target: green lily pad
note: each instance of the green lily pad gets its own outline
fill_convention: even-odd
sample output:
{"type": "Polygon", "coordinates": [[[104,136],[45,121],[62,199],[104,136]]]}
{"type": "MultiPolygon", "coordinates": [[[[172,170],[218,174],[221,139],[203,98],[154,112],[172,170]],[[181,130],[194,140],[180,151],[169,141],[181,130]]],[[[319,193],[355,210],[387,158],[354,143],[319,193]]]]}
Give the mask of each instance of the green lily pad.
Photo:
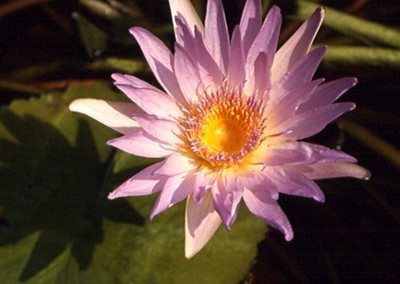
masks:
{"type": "Polygon", "coordinates": [[[264,238],[266,228],[265,224],[252,215],[242,206],[237,220],[229,234],[222,226],[206,247],[190,261],[184,258],[184,201],[169,209],[150,222],[148,218],[156,196],[125,198],[109,201],[106,194],[131,175],[155,161],[118,152],[104,143],[118,134],[84,115],[69,112],[68,105],[72,100],[81,97],[92,97],[110,100],[124,100],[123,94],[113,92],[106,84],[99,84],[92,87],[70,87],[62,94],[48,94],[36,99],[14,101],[9,107],[0,110],[0,268],[0,283],[217,283],[238,283],[245,278],[257,252],[257,243],[264,238]]]}

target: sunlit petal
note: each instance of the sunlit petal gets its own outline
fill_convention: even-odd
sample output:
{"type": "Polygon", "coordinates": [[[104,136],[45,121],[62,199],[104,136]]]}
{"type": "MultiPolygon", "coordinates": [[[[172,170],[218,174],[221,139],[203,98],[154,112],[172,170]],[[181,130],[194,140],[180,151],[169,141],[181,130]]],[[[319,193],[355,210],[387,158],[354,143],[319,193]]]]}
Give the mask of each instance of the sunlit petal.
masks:
{"type": "Polygon", "coordinates": [[[275,56],[275,59],[273,64],[271,73],[272,75],[272,84],[274,85],[290,68],[293,64],[307,53],[310,48],[313,41],[322,23],[324,16],[324,11],[322,8],[318,8],[300,27],[282,47],[278,51],[275,56]]]}
{"type": "Polygon", "coordinates": [[[185,254],[186,258],[192,258],[196,253],[202,249],[215,233],[221,223],[221,219],[219,215],[215,210],[213,206],[213,202],[212,197],[209,192],[203,199],[201,203],[199,204],[196,203],[191,196],[187,197],[185,220],[185,254]]]}
{"type": "Polygon", "coordinates": [[[121,133],[126,134],[134,131],[140,128],[137,122],[133,120],[130,116],[135,113],[139,113],[143,112],[135,105],[129,103],[117,102],[112,102],[96,99],[78,99],[69,104],[69,109],[72,111],[81,113],[89,116],[103,124],[121,133]]]}

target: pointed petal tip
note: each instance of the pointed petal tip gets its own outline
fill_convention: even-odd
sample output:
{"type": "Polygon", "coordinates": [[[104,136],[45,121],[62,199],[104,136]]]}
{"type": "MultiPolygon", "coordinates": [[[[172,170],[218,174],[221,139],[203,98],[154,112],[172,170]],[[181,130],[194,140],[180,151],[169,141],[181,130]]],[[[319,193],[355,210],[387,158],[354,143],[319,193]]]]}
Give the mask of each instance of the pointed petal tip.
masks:
{"type": "Polygon", "coordinates": [[[114,191],[109,193],[107,198],[111,200],[115,199],[119,197],[118,192],[117,193],[115,189],[114,191]]]}
{"type": "Polygon", "coordinates": [[[75,103],[75,100],[70,103],[68,107],[70,111],[73,111],[73,106],[72,105],[75,103]],[[72,107],[71,107],[72,106],[72,107]]]}
{"type": "Polygon", "coordinates": [[[205,225],[209,225],[210,229],[202,229],[203,232],[200,232],[196,237],[191,235],[190,231],[186,226],[185,229],[185,258],[190,259],[203,249],[204,247],[215,233],[221,223],[221,221],[217,220],[213,223],[211,224],[207,224],[205,225]]]}
{"type": "Polygon", "coordinates": [[[139,125],[134,121],[128,117],[129,114],[134,113],[138,113],[142,112],[137,106],[131,103],[124,102],[110,101],[106,101],[101,99],[89,98],[79,99],[73,101],[69,106],[70,111],[81,113],[86,115],[111,128],[121,133],[126,134],[131,132],[139,128],[139,125]]]}
{"type": "Polygon", "coordinates": [[[284,232],[285,236],[285,240],[287,241],[291,241],[294,237],[294,234],[292,229],[291,228],[289,229],[284,232]]]}
{"type": "Polygon", "coordinates": [[[70,111],[75,112],[79,112],[80,109],[82,104],[86,104],[90,99],[77,99],[73,101],[69,104],[69,106],[68,107],[70,111]]]}
{"type": "Polygon", "coordinates": [[[154,207],[149,217],[149,220],[152,221],[153,221],[154,217],[159,213],[155,213],[154,211],[154,207]]]}
{"type": "Polygon", "coordinates": [[[111,139],[105,142],[105,144],[109,146],[113,146],[114,142],[117,141],[118,138],[114,138],[112,139],[111,139]]]}
{"type": "Polygon", "coordinates": [[[198,26],[200,30],[204,31],[204,26],[198,15],[196,10],[190,0],[170,0],[169,3],[172,17],[174,26],[174,28],[176,28],[176,24],[175,19],[177,15],[181,15],[186,21],[188,26],[193,31],[197,25],[197,28],[198,26]]]}
{"type": "Polygon", "coordinates": [[[120,73],[112,73],[111,76],[111,78],[115,81],[114,84],[118,83],[118,81],[122,81],[125,75],[120,73]]]}
{"type": "Polygon", "coordinates": [[[281,13],[281,10],[279,6],[275,5],[273,5],[270,9],[269,11],[273,11],[275,13],[281,13]]]}
{"type": "Polygon", "coordinates": [[[205,196],[201,204],[196,204],[191,195],[187,199],[186,209],[185,216],[185,257],[188,259],[192,257],[196,254],[205,246],[215,233],[219,227],[221,223],[221,219],[218,213],[214,210],[213,205],[211,193],[208,192],[205,196]]]}
{"type": "Polygon", "coordinates": [[[368,181],[370,180],[371,176],[371,172],[367,169],[364,168],[365,172],[364,176],[360,179],[362,179],[368,181]]]}
{"type": "Polygon", "coordinates": [[[289,220],[286,220],[288,221],[278,227],[272,226],[274,227],[283,233],[284,235],[285,240],[289,242],[290,241],[294,238],[294,234],[293,229],[291,225],[289,220]]]}
{"type": "Polygon", "coordinates": [[[231,228],[233,223],[232,219],[231,222],[230,220],[228,224],[225,224],[224,222],[225,227],[228,232],[231,232],[231,228]]]}
{"type": "Polygon", "coordinates": [[[321,203],[324,203],[326,199],[324,194],[320,195],[315,195],[314,194],[313,199],[321,203]]]}
{"type": "Polygon", "coordinates": [[[345,171],[349,173],[348,175],[341,175],[343,176],[352,177],[367,181],[369,181],[371,177],[371,172],[367,169],[357,164],[351,163],[345,163],[345,171]]]}
{"type": "Polygon", "coordinates": [[[221,219],[220,219],[218,214],[215,212],[211,218],[213,219],[210,223],[208,219],[204,224],[200,226],[204,228],[197,229],[197,233],[195,231],[193,236],[189,228],[185,224],[185,258],[190,259],[203,249],[210,240],[215,233],[219,227],[221,223],[221,219]]]}
{"type": "Polygon", "coordinates": [[[134,35],[142,29],[143,28],[137,27],[133,27],[129,28],[129,33],[133,35],[134,36],[136,36],[134,35]]]}
{"type": "Polygon", "coordinates": [[[190,259],[195,255],[197,254],[198,250],[197,251],[192,248],[194,247],[189,247],[185,246],[185,257],[186,259],[190,259]]]}
{"type": "Polygon", "coordinates": [[[313,53],[313,56],[317,57],[321,57],[322,59],[326,53],[328,49],[328,46],[326,45],[322,45],[320,46],[319,46],[311,50],[309,53],[313,53]]]}
{"type": "Polygon", "coordinates": [[[318,7],[314,12],[313,14],[318,15],[319,15],[320,18],[323,19],[325,15],[325,9],[322,7],[318,7]]]}

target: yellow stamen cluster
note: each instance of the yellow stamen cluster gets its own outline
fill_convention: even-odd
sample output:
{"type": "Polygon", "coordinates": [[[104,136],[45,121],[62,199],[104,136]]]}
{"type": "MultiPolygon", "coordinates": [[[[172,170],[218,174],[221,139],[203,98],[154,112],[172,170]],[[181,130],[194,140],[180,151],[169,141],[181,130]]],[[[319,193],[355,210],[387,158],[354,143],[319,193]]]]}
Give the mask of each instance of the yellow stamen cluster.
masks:
{"type": "Polygon", "coordinates": [[[221,87],[215,92],[210,93],[206,92],[199,96],[198,101],[190,106],[187,111],[187,117],[183,123],[184,129],[192,151],[206,162],[206,165],[215,168],[226,168],[241,163],[245,157],[255,149],[259,144],[264,128],[263,110],[264,111],[262,100],[255,94],[248,97],[244,95],[242,90],[238,88],[231,90],[221,87]]]}

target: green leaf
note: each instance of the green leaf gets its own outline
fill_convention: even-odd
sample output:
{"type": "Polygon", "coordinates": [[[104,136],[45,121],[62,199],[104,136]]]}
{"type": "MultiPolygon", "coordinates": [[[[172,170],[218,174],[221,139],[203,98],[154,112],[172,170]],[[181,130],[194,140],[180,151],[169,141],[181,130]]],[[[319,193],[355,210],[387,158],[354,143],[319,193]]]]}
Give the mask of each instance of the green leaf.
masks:
{"type": "MultiPolygon", "coordinates": [[[[99,178],[107,169],[107,162],[114,151],[105,145],[104,141],[113,137],[115,133],[95,122],[70,113],[67,108],[70,101],[80,96],[116,99],[123,97],[112,92],[104,85],[100,84],[93,88],[70,88],[63,94],[49,94],[36,99],[14,101],[8,108],[3,108],[0,115],[0,193],[0,202],[2,226],[0,228],[1,266],[5,267],[15,262],[19,265],[0,272],[0,282],[5,283],[14,282],[18,279],[24,281],[36,276],[40,279],[48,279],[56,266],[52,263],[58,263],[68,246],[76,250],[85,234],[101,231],[94,209],[102,182],[99,178]],[[18,245],[21,241],[25,244],[22,248],[18,245]],[[14,276],[9,272],[14,271],[14,276]],[[48,274],[47,269],[52,270],[48,274]]],[[[85,247],[86,251],[74,253],[82,268],[87,267],[95,244],[101,241],[101,234],[94,235],[90,245],[85,247]]]]}
{"type": "Polygon", "coordinates": [[[236,283],[244,279],[257,252],[257,243],[264,238],[266,226],[242,206],[237,220],[229,234],[222,226],[206,247],[191,260],[184,259],[184,202],[172,207],[149,222],[148,217],[157,196],[123,198],[111,201],[107,199],[107,193],[142,168],[156,161],[133,156],[116,151],[104,143],[117,134],[85,116],[69,112],[67,106],[74,99],[81,97],[92,97],[110,100],[124,100],[123,95],[112,92],[104,83],[92,87],[71,87],[63,94],[48,94],[36,99],[14,101],[10,106],[0,110],[0,205],[0,283],[200,283],[236,283]]]}
{"type": "Polygon", "coordinates": [[[121,72],[132,74],[139,71],[144,69],[145,67],[144,62],[140,60],[129,59],[125,59],[113,57],[110,57],[105,60],[105,64],[110,67],[115,69],[121,72]]]}
{"type": "Polygon", "coordinates": [[[324,58],[324,63],[329,64],[335,64],[340,65],[340,64],[364,66],[371,66],[392,68],[396,68],[400,67],[400,50],[397,50],[385,48],[361,47],[355,46],[329,46],[328,51],[324,58]]]}
{"type": "MultiPolygon", "coordinates": [[[[369,21],[352,16],[324,6],[326,12],[326,16],[323,24],[344,34],[369,44],[375,43],[389,47],[400,48],[400,31],[393,28],[391,28],[369,21]]],[[[309,1],[299,0],[298,5],[297,15],[300,19],[304,20],[310,16],[316,8],[320,6],[309,1]]]]}

